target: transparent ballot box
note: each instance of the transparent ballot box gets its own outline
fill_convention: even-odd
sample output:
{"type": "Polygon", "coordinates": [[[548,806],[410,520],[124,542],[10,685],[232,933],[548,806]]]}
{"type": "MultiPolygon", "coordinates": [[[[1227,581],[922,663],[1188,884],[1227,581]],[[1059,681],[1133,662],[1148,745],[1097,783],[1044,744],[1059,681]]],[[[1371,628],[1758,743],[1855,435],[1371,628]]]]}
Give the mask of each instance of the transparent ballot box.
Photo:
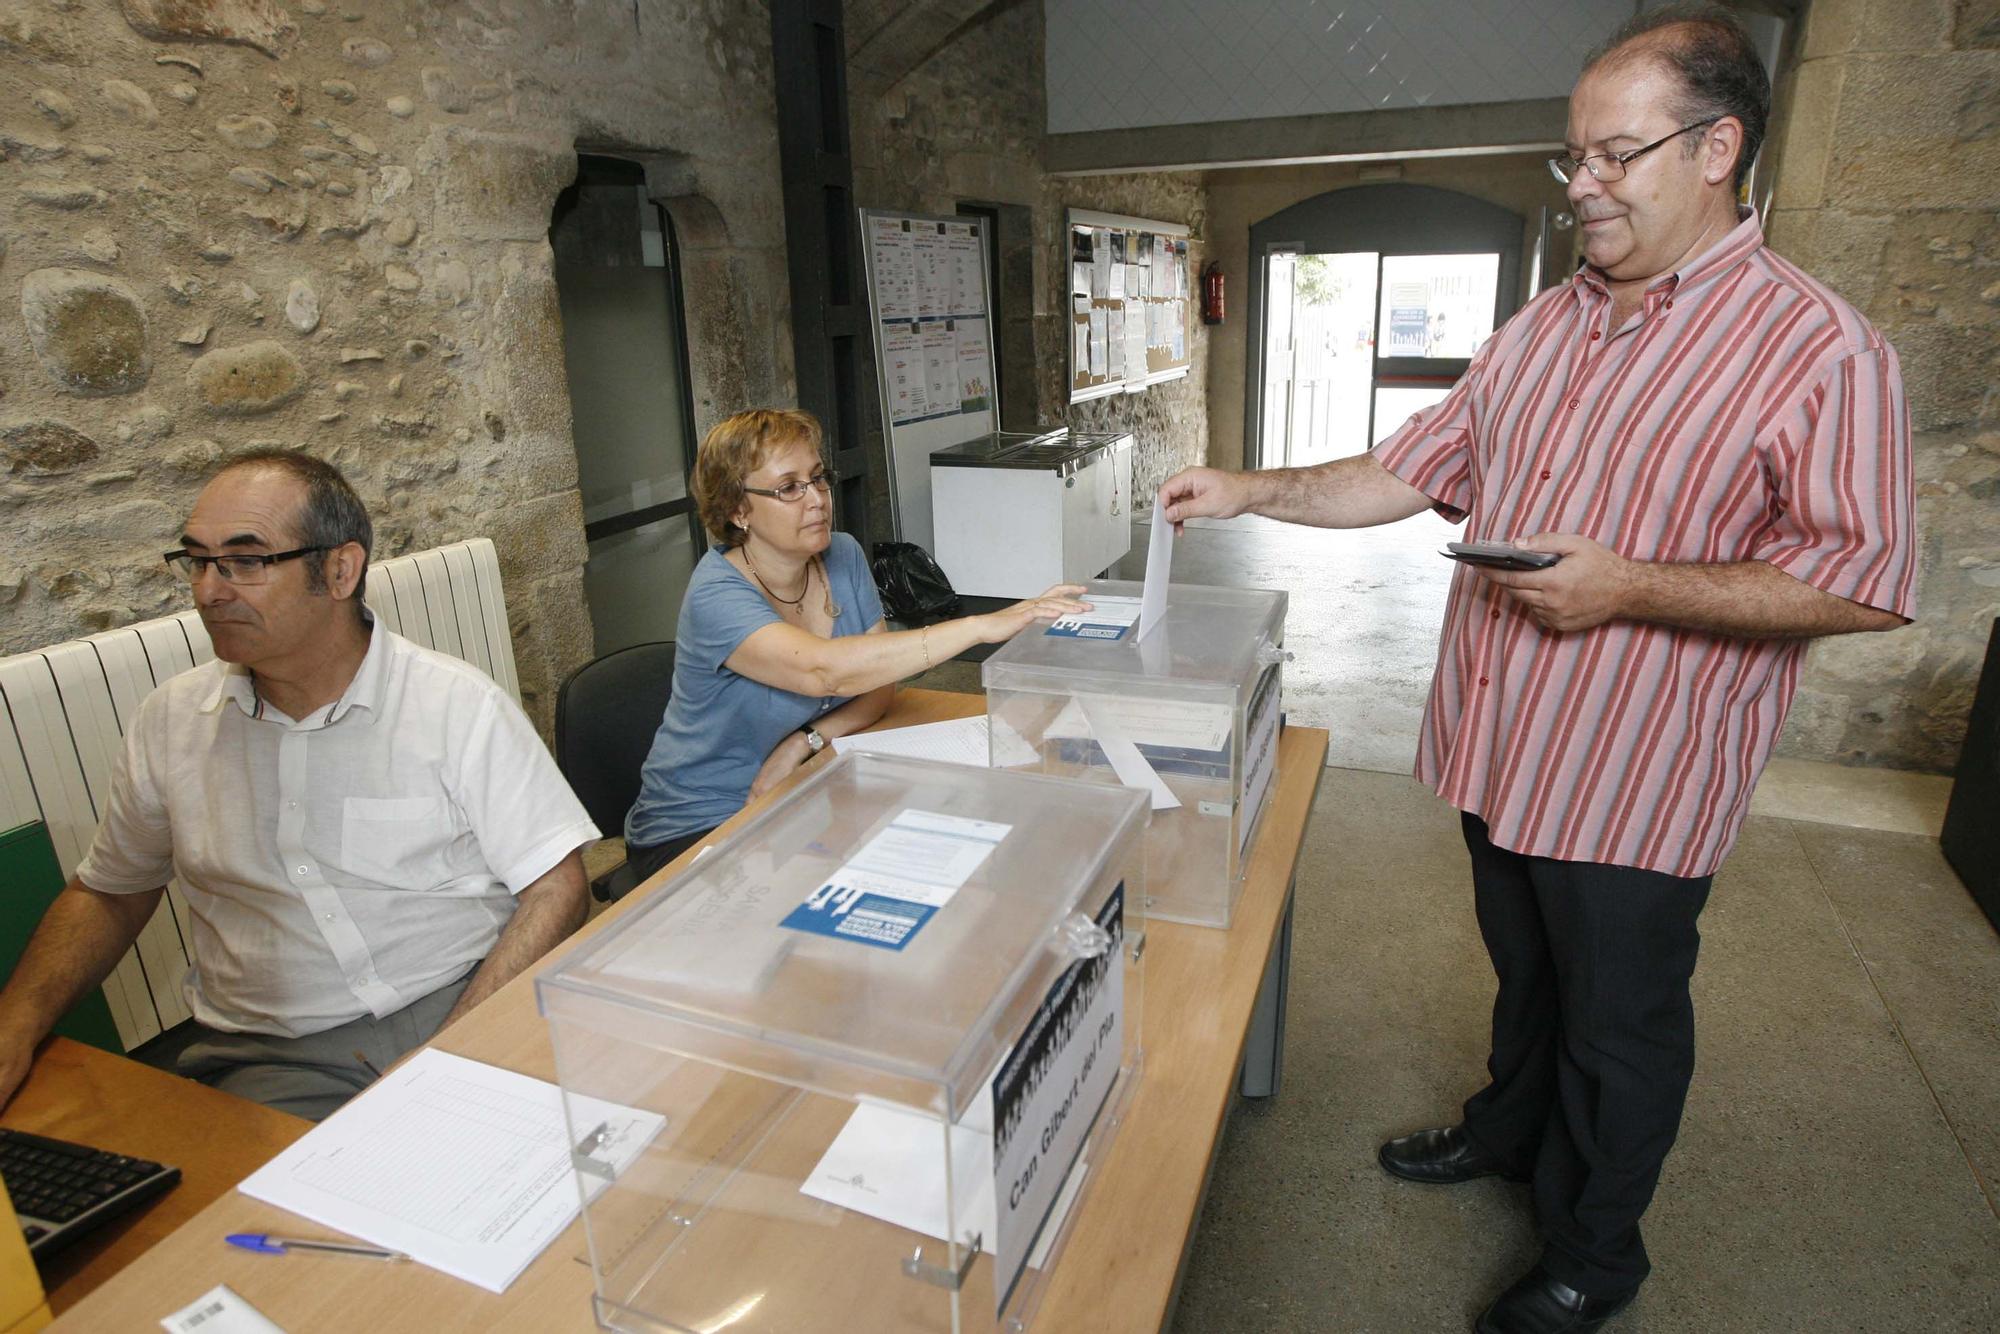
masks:
{"type": "Polygon", "coordinates": [[[1127,790],[915,759],[850,753],[823,769],[538,978],[573,1144],[600,1325],[626,1331],[1015,1331],[1027,1328],[1139,1076],[1144,927],[1143,796],[1127,790]]]}
{"type": "Polygon", "coordinates": [[[985,661],[982,671],[990,721],[990,755],[993,766],[1138,787],[1150,793],[1151,820],[1146,840],[1151,917],[1226,928],[1231,920],[1253,837],[1275,783],[1286,597],[1285,592],[1170,584],[1163,622],[1143,638],[1110,610],[1121,601],[1128,621],[1143,590],[1137,582],[1093,581],[1083,597],[1101,604],[1095,613],[1027,627],[985,661]]]}

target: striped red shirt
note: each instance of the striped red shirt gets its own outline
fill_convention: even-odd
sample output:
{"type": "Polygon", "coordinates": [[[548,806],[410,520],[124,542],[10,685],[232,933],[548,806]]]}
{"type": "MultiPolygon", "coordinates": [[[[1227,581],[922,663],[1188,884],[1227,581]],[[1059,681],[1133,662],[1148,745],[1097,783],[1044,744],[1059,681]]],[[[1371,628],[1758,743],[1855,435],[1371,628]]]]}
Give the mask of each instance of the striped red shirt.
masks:
{"type": "MultiPolygon", "coordinates": [[[[1655,562],[1764,561],[1818,589],[1908,618],[1912,615],[1915,554],[1909,423],[1895,350],[1843,299],[1765,247],[1758,220],[1750,214],[1714,248],[1646,291],[1641,312],[1610,330],[1611,294],[1591,269],[1538,297],[1485,342],[1448,398],[1413,418],[1374,450],[1383,467],[1426,494],[1473,539],[1515,540],[1545,531],[1584,535],[1631,559],[1655,562]]],[[[1687,877],[1712,874],[1732,846],[1795,691],[1805,646],[1801,640],[1734,638],[1619,619],[1575,634],[1542,630],[1499,589],[1463,568],[1454,575],[1415,771],[1443,800],[1485,819],[1495,844],[1524,854],[1639,867],[1687,877]]]]}

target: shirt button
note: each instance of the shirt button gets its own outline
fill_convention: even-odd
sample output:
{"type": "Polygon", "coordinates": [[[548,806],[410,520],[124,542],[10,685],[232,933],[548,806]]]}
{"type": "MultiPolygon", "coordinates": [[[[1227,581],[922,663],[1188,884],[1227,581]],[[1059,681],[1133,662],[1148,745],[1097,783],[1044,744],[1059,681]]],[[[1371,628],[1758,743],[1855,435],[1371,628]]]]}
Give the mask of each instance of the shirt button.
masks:
{"type": "Polygon", "coordinates": [[[1500,611],[1496,608],[1491,611],[1490,614],[1491,618],[1498,619],[1500,615],[1500,611]]]}
{"type": "Polygon", "coordinates": [[[1601,331],[1592,331],[1589,338],[1593,341],[1598,341],[1601,337],[1601,331]]]}
{"type": "Polygon", "coordinates": [[[1572,398],[1568,403],[1568,408],[1572,410],[1576,409],[1580,403],[1580,399],[1572,398]]]}
{"type": "Polygon", "coordinates": [[[335,920],[336,914],[329,912],[324,914],[324,920],[331,921],[335,920]]]}
{"type": "Polygon", "coordinates": [[[1673,306],[1673,301],[1670,299],[1664,303],[1667,310],[1671,310],[1673,306]]]}
{"type": "Polygon", "coordinates": [[[1552,476],[1552,472],[1548,470],[1543,470],[1540,474],[1540,478],[1543,480],[1550,480],[1552,476]]]}
{"type": "Polygon", "coordinates": [[[294,800],[287,803],[288,809],[298,809],[298,802],[294,800]]]}
{"type": "Polygon", "coordinates": [[[1479,684],[1482,688],[1489,684],[1489,678],[1483,676],[1479,678],[1479,684]]]}
{"type": "Polygon", "coordinates": [[[309,873],[309,867],[302,865],[297,868],[297,873],[301,875],[305,875],[309,873]]]}

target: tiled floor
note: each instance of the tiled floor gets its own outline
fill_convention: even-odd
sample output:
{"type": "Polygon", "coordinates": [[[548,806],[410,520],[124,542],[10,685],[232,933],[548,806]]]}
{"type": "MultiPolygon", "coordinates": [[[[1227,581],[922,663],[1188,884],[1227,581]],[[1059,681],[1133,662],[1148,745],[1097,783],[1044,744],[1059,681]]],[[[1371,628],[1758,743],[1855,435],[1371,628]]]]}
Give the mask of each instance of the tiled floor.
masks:
{"type": "MultiPolygon", "coordinates": [[[[1940,856],[1935,837],[1949,780],[1777,762],[1703,915],[1705,946],[1696,978],[1699,1064],[1681,1134],[1645,1228],[1656,1276],[1613,1331],[1988,1330],[2000,1328],[2000,940],[1940,856]]],[[[1450,1119],[1481,1080],[1493,980],[1472,918],[1467,863],[1454,814],[1407,777],[1450,567],[1433,553],[1450,532],[1428,516],[1384,530],[1327,533],[1252,520],[1194,526],[1175,552],[1178,580],[1289,589],[1287,709],[1293,721],[1330,728],[1335,743],[1300,870],[1284,1089],[1275,1099],[1238,1105],[1225,1134],[1177,1309],[1176,1331],[1459,1331],[1538,1251],[1525,1188],[1488,1180],[1454,1188],[1420,1188],[1389,1179],[1373,1161],[1382,1138],[1450,1119]]],[[[954,662],[918,683],[977,692],[978,668],[954,662]]]]}

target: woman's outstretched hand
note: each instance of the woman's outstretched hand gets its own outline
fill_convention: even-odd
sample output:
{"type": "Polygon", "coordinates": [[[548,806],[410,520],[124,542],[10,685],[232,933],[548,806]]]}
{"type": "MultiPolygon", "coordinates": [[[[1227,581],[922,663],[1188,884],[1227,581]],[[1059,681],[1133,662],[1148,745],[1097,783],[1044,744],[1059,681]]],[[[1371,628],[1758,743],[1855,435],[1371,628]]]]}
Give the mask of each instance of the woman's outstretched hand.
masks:
{"type": "Polygon", "coordinates": [[[999,643],[1009,639],[1037,620],[1050,620],[1091,610],[1091,603],[1079,600],[1086,587],[1079,584],[1057,584],[1036,597],[1021,601],[999,611],[976,618],[980,625],[980,642],[999,643]]]}

